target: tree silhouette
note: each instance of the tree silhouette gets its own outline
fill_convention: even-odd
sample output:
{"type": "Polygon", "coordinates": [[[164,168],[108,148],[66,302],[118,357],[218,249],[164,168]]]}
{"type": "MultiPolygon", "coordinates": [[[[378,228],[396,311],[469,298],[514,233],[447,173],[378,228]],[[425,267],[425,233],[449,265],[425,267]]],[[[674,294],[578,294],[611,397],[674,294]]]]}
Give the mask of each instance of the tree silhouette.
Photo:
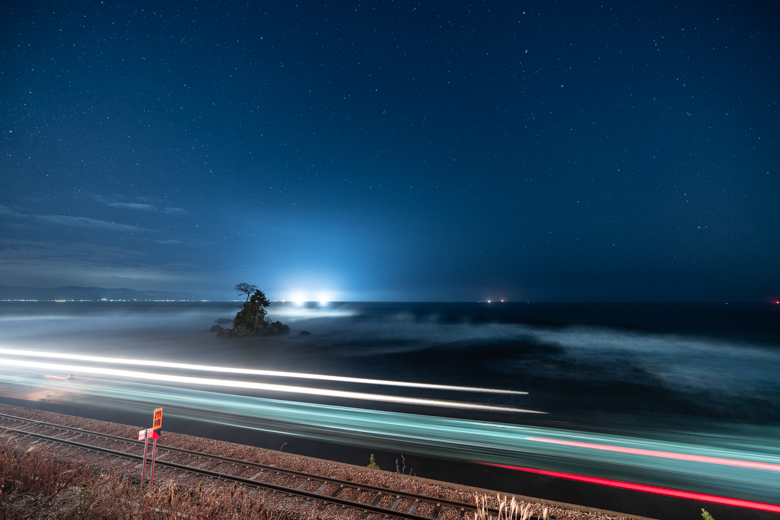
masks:
{"type": "Polygon", "coordinates": [[[248,302],[253,292],[257,291],[257,286],[246,283],[240,283],[235,286],[234,290],[240,294],[245,292],[246,296],[246,302],[248,302]]]}
{"type": "MultiPolygon", "coordinates": [[[[261,307],[265,307],[270,306],[270,302],[267,298],[265,294],[261,291],[255,288],[254,292],[249,300],[249,303],[261,307]]],[[[249,287],[254,287],[253,285],[249,287]]]]}

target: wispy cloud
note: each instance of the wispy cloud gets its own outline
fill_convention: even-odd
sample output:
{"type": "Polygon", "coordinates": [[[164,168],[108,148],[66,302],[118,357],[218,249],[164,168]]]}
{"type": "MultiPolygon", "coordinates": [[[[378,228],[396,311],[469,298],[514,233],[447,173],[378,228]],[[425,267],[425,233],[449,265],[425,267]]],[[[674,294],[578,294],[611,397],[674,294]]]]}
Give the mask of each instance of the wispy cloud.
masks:
{"type": "Polygon", "coordinates": [[[156,239],[155,243],[165,245],[172,245],[194,247],[202,247],[213,246],[217,243],[209,241],[193,238],[186,238],[182,239],[174,238],[169,239],[157,240],[156,239]]]}
{"type": "Polygon", "coordinates": [[[23,214],[18,212],[7,206],[1,205],[0,206],[0,215],[3,215],[17,217],[24,217],[24,215],[23,214]]]}
{"type": "Polygon", "coordinates": [[[53,224],[70,227],[86,229],[97,229],[111,231],[125,232],[148,231],[147,229],[136,226],[85,217],[62,215],[40,215],[28,214],[17,211],[10,207],[6,206],[0,205],[0,215],[7,216],[29,221],[34,221],[46,224],[53,224]]]}
{"type": "Polygon", "coordinates": [[[106,204],[111,207],[123,208],[139,210],[146,211],[155,211],[157,208],[151,204],[135,203],[111,202],[106,204]]]}
{"type": "Polygon", "coordinates": [[[171,207],[167,207],[162,209],[163,212],[167,214],[187,214],[188,212],[187,210],[180,208],[171,207]]]}
{"type": "Polygon", "coordinates": [[[82,228],[98,229],[114,231],[131,232],[146,230],[140,227],[84,217],[77,217],[61,215],[37,215],[32,217],[37,221],[71,227],[82,228]]]}
{"type": "Polygon", "coordinates": [[[154,204],[155,200],[141,199],[137,202],[128,202],[113,200],[99,195],[95,195],[95,200],[107,206],[115,208],[126,209],[150,212],[159,212],[172,215],[175,214],[183,215],[188,213],[188,211],[182,208],[165,206],[161,204],[154,204]]]}
{"type": "Polygon", "coordinates": [[[195,267],[173,262],[163,265],[154,262],[145,251],[101,244],[55,240],[2,240],[0,250],[0,284],[41,286],[78,285],[113,287],[124,286],[135,288],[145,288],[179,282],[187,279],[195,267]]]}

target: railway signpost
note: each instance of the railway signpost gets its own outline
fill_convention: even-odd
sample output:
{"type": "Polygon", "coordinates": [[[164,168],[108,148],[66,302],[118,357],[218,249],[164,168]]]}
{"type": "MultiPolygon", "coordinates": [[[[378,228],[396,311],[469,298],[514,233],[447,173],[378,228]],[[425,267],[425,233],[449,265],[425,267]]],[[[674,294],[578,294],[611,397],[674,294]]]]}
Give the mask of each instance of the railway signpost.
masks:
{"type": "Polygon", "coordinates": [[[152,433],[154,441],[151,471],[150,487],[153,487],[154,479],[154,474],[156,455],[156,441],[160,436],[161,431],[162,427],[162,422],[163,408],[158,408],[154,410],[152,433]]]}
{"type": "Polygon", "coordinates": [[[157,430],[161,430],[162,424],[162,422],[163,408],[157,408],[159,409],[155,409],[154,414],[153,421],[153,425],[152,429],[157,430]]]}
{"type": "Polygon", "coordinates": [[[153,486],[154,478],[154,473],[156,454],[156,441],[161,435],[162,416],[163,408],[154,409],[153,424],[152,428],[139,431],[139,441],[144,440],[145,444],[143,461],[142,480],[142,488],[145,483],[145,476],[148,453],[148,448],[149,440],[153,439],[153,451],[151,467],[151,473],[150,486],[153,486]]]}

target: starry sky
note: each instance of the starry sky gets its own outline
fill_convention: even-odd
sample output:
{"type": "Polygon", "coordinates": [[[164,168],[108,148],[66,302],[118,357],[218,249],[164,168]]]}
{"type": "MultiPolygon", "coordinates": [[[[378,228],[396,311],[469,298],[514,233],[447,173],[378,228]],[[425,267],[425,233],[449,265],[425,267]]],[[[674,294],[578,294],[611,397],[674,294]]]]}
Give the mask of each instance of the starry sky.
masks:
{"type": "Polygon", "coordinates": [[[4,1],[0,32],[0,284],[45,287],[72,285],[179,291],[205,298],[232,298],[236,282],[256,283],[273,299],[387,300],[636,301],[764,301],[780,297],[780,126],[780,7],[777,2],[617,2],[429,1],[95,2],[4,1]]]}

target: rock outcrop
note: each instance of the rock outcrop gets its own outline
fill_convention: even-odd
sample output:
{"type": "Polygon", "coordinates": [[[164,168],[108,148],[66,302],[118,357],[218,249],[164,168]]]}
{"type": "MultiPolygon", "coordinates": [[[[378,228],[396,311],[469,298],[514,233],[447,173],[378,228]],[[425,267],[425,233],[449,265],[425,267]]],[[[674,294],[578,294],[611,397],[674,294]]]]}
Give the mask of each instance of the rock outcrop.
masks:
{"type": "Polygon", "coordinates": [[[258,336],[271,336],[275,335],[288,334],[290,330],[289,326],[285,325],[278,321],[272,322],[263,319],[249,324],[244,324],[236,325],[231,329],[220,328],[217,332],[218,337],[235,337],[258,336]]]}
{"type": "Polygon", "coordinates": [[[233,328],[229,329],[223,328],[218,325],[213,326],[210,331],[215,332],[221,337],[271,336],[290,333],[289,326],[285,325],[278,321],[272,323],[266,319],[266,311],[264,307],[271,304],[261,291],[256,290],[243,304],[241,309],[237,314],[233,321],[233,328]]]}

